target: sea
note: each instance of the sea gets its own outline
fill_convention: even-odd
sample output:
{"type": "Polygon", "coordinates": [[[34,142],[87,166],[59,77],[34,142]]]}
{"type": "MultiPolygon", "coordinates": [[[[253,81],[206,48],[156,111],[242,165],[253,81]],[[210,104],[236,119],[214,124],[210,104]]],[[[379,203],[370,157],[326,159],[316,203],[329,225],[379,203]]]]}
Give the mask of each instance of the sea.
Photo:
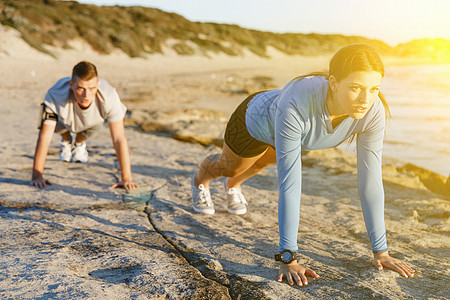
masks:
{"type": "Polygon", "coordinates": [[[411,163],[447,177],[450,173],[450,64],[446,65],[422,65],[392,66],[388,67],[382,85],[382,90],[389,104],[392,117],[387,124],[383,155],[411,163]]]}

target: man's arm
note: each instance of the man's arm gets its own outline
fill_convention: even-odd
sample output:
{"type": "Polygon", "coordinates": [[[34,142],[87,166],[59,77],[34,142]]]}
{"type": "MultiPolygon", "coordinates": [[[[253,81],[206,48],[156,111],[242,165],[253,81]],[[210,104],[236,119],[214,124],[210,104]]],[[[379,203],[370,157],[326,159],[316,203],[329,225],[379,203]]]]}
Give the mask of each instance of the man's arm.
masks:
{"type": "Polygon", "coordinates": [[[50,181],[43,179],[44,166],[48,151],[51,140],[56,126],[54,125],[42,124],[36,146],[33,164],[32,176],[31,185],[41,188],[45,187],[47,184],[51,185],[50,181]]]}
{"type": "Polygon", "coordinates": [[[132,181],[131,172],[131,168],[129,150],[127,140],[125,136],[125,132],[123,123],[123,119],[115,122],[109,123],[109,125],[112,141],[120,164],[122,180],[112,186],[114,188],[119,187],[123,187],[127,190],[135,189],[139,187],[132,181]]]}

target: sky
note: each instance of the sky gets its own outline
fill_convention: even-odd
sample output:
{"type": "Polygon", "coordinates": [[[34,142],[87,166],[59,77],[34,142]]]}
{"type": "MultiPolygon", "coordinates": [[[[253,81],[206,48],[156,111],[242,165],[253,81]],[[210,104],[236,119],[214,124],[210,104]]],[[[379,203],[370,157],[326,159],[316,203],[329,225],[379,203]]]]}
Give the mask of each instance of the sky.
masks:
{"type": "Polygon", "coordinates": [[[309,33],[355,35],[381,40],[393,46],[415,39],[428,38],[441,38],[450,39],[450,0],[303,0],[140,0],[77,0],[78,2],[99,5],[117,5],[126,6],[137,5],[158,8],[165,11],[179,14],[191,21],[209,22],[235,24],[245,28],[282,33],[288,32],[295,33],[309,33]]]}

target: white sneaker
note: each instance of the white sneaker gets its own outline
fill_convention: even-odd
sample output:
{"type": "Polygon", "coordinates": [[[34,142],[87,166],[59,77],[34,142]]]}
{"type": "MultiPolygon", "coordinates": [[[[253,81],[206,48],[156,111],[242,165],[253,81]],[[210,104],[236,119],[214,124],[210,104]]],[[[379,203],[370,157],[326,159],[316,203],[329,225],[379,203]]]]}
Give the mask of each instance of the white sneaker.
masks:
{"type": "Polygon", "coordinates": [[[232,214],[240,215],[241,214],[245,214],[247,211],[247,202],[243,194],[242,193],[240,188],[228,188],[227,183],[227,179],[226,177],[223,183],[225,192],[226,192],[227,196],[227,202],[228,212],[232,214]]]}
{"type": "Polygon", "coordinates": [[[80,143],[75,143],[74,147],[72,151],[72,156],[71,160],[72,162],[76,162],[87,163],[89,154],[86,148],[86,143],[84,142],[80,143]]]}
{"type": "Polygon", "coordinates": [[[199,213],[210,214],[214,214],[215,212],[214,206],[212,200],[211,201],[210,191],[207,187],[206,189],[203,184],[200,184],[197,188],[194,183],[197,172],[192,176],[191,183],[192,194],[193,204],[193,208],[195,212],[199,213]]]}
{"type": "Polygon", "coordinates": [[[70,161],[72,157],[72,145],[68,142],[63,139],[60,146],[59,159],[59,160],[67,162],[71,162],[70,161]]]}

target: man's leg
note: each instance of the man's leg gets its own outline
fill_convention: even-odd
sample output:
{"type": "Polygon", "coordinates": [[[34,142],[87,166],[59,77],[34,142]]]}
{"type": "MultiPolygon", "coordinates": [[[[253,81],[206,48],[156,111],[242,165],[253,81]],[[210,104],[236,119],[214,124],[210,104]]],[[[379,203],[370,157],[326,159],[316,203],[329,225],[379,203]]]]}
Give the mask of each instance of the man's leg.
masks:
{"type": "Polygon", "coordinates": [[[71,135],[69,131],[66,131],[62,133],[61,134],[63,141],[70,143],[71,141],[71,135]]]}
{"type": "Polygon", "coordinates": [[[102,123],[98,125],[94,126],[76,134],[74,148],[72,152],[72,157],[71,161],[76,162],[87,163],[89,155],[86,145],[86,140],[89,138],[97,131],[102,127],[102,123]]]}
{"type": "Polygon", "coordinates": [[[103,126],[103,124],[99,124],[99,125],[94,126],[76,134],[76,137],[75,142],[78,143],[82,143],[86,141],[89,138],[103,126]]]}
{"type": "Polygon", "coordinates": [[[61,144],[60,146],[59,159],[62,161],[70,162],[72,157],[72,152],[71,133],[67,129],[62,123],[58,122],[55,128],[55,132],[60,134],[62,138],[61,144]]]}
{"type": "Polygon", "coordinates": [[[86,141],[87,139],[87,137],[83,134],[82,133],[78,133],[76,136],[75,142],[79,144],[80,144],[86,141]]]}

